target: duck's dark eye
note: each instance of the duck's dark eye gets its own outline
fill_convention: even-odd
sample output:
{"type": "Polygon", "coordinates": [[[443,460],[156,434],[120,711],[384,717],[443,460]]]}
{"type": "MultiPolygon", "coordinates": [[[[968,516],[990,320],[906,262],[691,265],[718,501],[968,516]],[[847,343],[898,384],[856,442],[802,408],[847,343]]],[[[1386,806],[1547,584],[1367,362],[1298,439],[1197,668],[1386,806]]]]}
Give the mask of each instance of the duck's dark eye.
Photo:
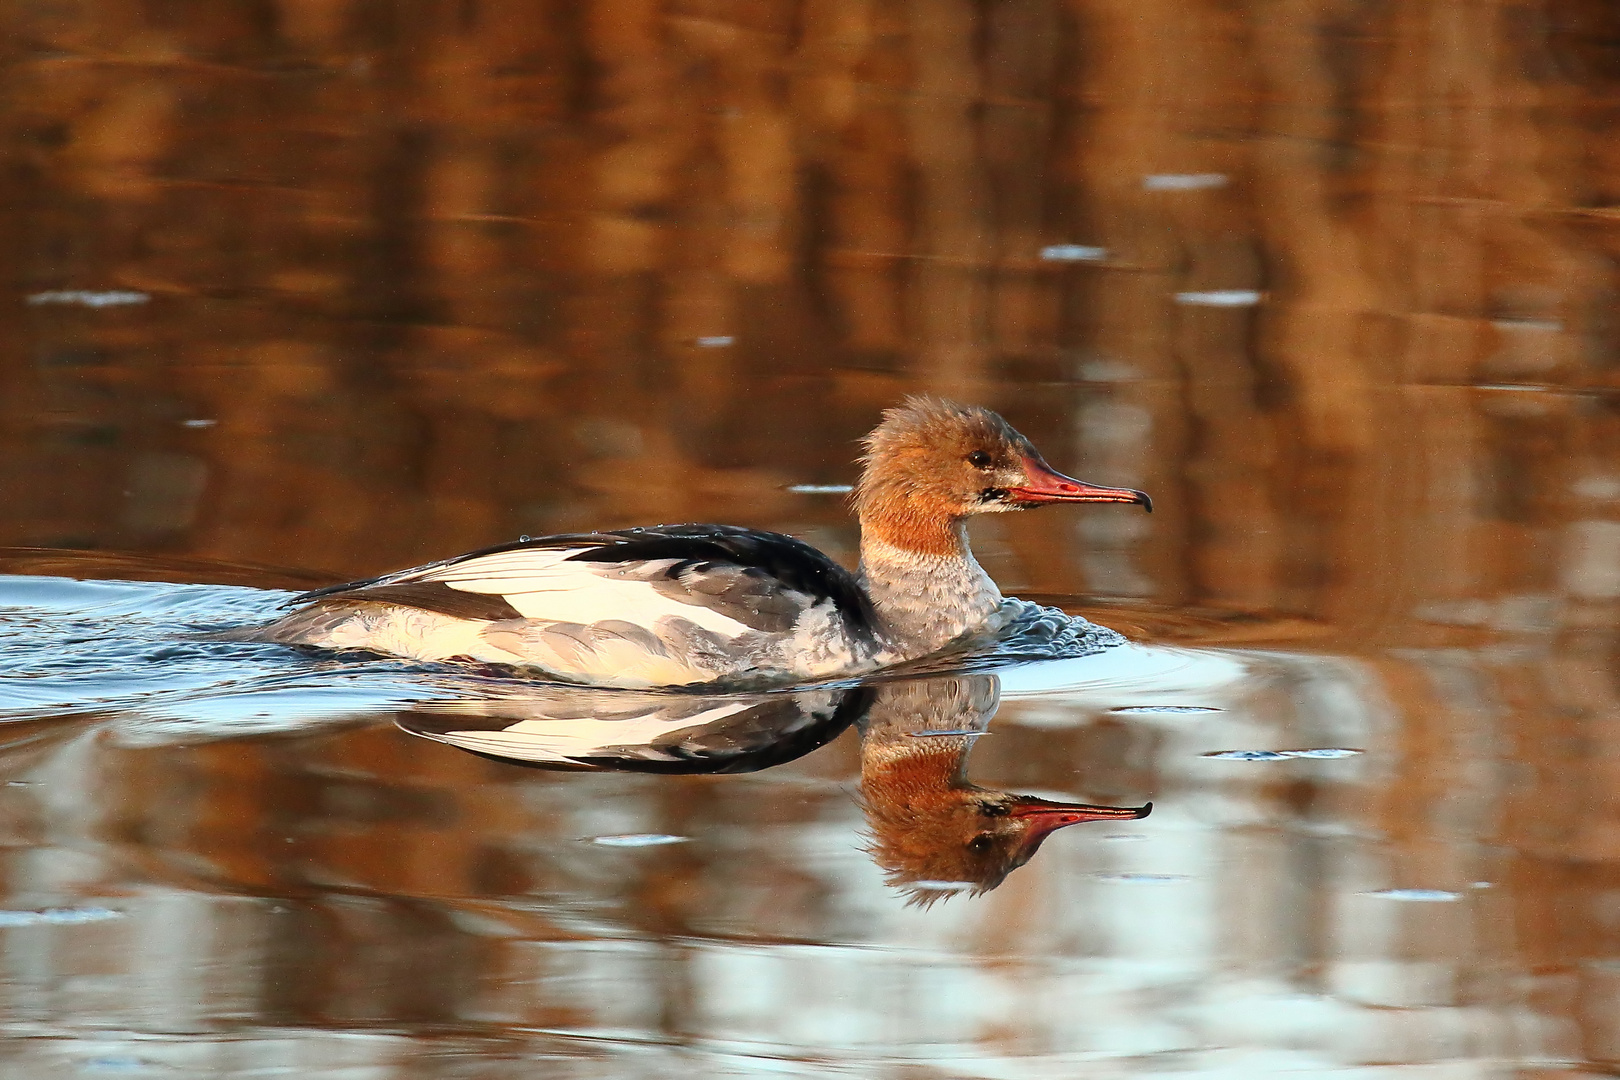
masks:
{"type": "Polygon", "coordinates": [[[1008,815],[1010,811],[1006,805],[998,803],[986,803],[980,805],[979,810],[981,815],[991,817],[1003,817],[1008,815]]]}
{"type": "Polygon", "coordinates": [[[988,833],[980,833],[970,839],[966,846],[969,851],[977,854],[989,850],[993,841],[992,835],[988,833]]]}
{"type": "Polygon", "coordinates": [[[976,468],[983,469],[989,467],[992,461],[991,457],[986,451],[980,450],[975,450],[967,456],[966,460],[976,468]]]}

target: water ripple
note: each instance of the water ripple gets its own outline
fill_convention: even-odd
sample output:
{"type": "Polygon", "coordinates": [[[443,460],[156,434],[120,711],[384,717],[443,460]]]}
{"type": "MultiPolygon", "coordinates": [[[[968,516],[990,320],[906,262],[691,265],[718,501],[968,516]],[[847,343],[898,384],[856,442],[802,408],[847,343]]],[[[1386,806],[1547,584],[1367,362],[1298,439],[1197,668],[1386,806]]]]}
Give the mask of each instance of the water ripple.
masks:
{"type": "Polygon", "coordinates": [[[1309,759],[1328,760],[1357,756],[1365,752],[1359,749],[1336,747],[1325,747],[1290,750],[1231,750],[1210,752],[1200,755],[1206,758],[1221,760],[1256,761],[1267,762],[1297,759],[1309,759]]]}

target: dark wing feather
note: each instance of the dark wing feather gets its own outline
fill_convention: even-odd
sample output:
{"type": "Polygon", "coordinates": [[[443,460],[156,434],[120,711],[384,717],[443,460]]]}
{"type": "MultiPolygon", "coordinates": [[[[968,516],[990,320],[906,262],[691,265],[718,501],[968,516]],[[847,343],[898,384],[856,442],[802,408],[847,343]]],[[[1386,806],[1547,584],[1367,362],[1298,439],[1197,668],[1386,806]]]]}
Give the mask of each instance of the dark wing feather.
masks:
{"type": "MultiPolygon", "coordinates": [[[[865,685],[830,692],[830,700],[821,700],[825,695],[774,695],[745,710],[708,725],[678,729],[647,742],[587,748],[561,759],[542,759],[471,747],[456,736],[483,730],[500,731],[512,722],[501,717],[498,703],[492,703],[490,715],[483,718],[421,710],[397,713],[396,724],[407,732],[451,745],[480,757],[526,767],[545,769],[589,769],[677,774],[746,773],[786,763],[823,746],[867,714],[876,692],[865,685]]],[[[603,710],[587,699],[583,710],[558,709],[559,720],[571,714],[599,717],[603,710]]],[[[699,710],[721,699],[694,697],[699,710]]],[[[678,718],[682,700],[671,696],[671,708],[678,718]]]]}
{"type": "MultiPolygon", "coordinates": [[[[812,603],[829,598],[852,631],[869,638],[875,633],[876,619],[871,602],[852,574],[816,549],[792,536],[734,526],[687,524],[576,534],[563,534],[497,545],[405,570],[307,592],[289,601],[300,604],[334,596],[398,601],[459,616],[465,609],[450,610],[444,605],[454,603],[437,592],[414,600],[405,600],[421,575],[485,556],[520,550],[582,549],[566,560],[604,565],[671,561],[663,576],[669,583],[666,594],[720,609],[758,630],[779,631],[790,628],[799,607],[781,594],[784,588],[811,598],[812,603]]],[[[516,609],[509,614],[475,614],[474,618],[510,618],[516,609]]]]}
{"type": "Polygon", "coordinates": [[[699,563],[676,563],[654,586],[666,595],[682,602],[700,604],[754,629],[770,633],[785,633],[791,631],[804,608],[803,595],[793,592],[786,592],[764,571],[756,567],[707,561],[699,563]]]}
{"type": "Polygon", "coordinates": [[[772,582],[819,600],[830,598],[854,628],[870,631],[876,624],[871,602],[852,574],[818,550],[792,536],[734,526],[693,524],[632,529],[594,535],[605,542],[570,557],[570,561],[603,563],[674,559],[671,576],[709,564],[730,564],[755,572],[751,577],[755,583],[772,582]]]}
{"type": "Polygon", "coordinates": [[[439,581],[384,584],[347,589],[343,595],[344,599],[393,603],[435,612],[453,617],[477,620],[496,621],[521,618],[522,614],[502,596],[457,590],[439,581]]]}
{"type": "Polygon", "coordinates": [[[287,601],[287,605],[300,604],[324,598],[366,590],[407,579],[412,579],[428,572],[441,569],[484,556],[522,549],[558,549],[599,543],[610,538],[612,534],[562,534],[495,545],[405,569],[354,581],[327,586],[297,595],[287,601]]]}

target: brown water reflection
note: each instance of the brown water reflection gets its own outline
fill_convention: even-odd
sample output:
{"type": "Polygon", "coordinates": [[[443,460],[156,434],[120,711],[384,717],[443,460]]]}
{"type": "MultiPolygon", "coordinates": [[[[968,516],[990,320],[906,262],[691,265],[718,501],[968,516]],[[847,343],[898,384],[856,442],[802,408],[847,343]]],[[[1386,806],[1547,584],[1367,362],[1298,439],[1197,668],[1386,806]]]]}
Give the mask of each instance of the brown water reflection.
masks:
{"type": "Polygon", "coordinates": [[[905,389],[934,389],[994,404],[1074,471],[1159,492],[1164,513],[1149,522],[1009,521],[997,535],[1003,577],[1032,590],[1134,596],[1367,625],[1484,594],[1556,591],[1606,603],[1620,590],[1613,513],[1615,349],[1603,113],[1614,92],[1594,5],[1549,8],[1553,37],[1521,41],[1505,6],[1478,20],[1453,7],[1334,14],[1305,5],[1247,21],[1088,3],[826,0],[801,5],[352,7],[337,0],[188,16],[105,3],[13,13],[11,231],[24,239],[4,335],[6,540],[16,543],[136,547],[359,574],[515,535],[690,518],[789,526],[849,545],[841,506],[782,492],[786,482],[849,479],[852,441],[905,389]],[[124,290],[146,302],[94,307],[58,301],[73,290],[124,290]]]}
{"type": "MultiPolygon", "coordinates": [[[[804,1072],[877,1062],[970,1074],[994,1045],[1025,1067],[1222,1068],[1221,1047],[1247,1047],[1241,1069],[1447,1062],[1541,1074],[1619,1063],[1620,826],[1616,608],[1620,595],[1620,351],[1615,319],[1619,59],[1614,6],[1587,1],[1240,8],[1075,0],[895,0],[178,4],[12,4],[0,12],[0,225],[11,240],[0,341],[0,542],[287,566],[346,579],[532,533],[705,518],[782,529],[846,556],[855,538],[840,499],[786,488],[850,481],[855,439],[904,392],[931,389],[996,406],[1067,472],[1153,492],[1154,517],[1029,515],[986,523],[974,546],[1006,591],[1059,597],[1134,635],[1244,648],[1243,701],[1184,739],[1167,720],[1018,697],[974,755],[1000,787],[1158,800],[1147,842],[1069,831],[991,896],[898,914],[846,835],[856,828],[849,743],[751,778],[533,777],[363,724],[308,737],[136,748],[103,734],[121,711],[29,731],[10,751],[23,786],[3,789],[7,908],[104,905],[116,919],[1,927],[10,1071],[133,1069],[142,1060],[230,1075],[278,1063],[313,1075],[351,1065],[447,1077],[542,1059],[576,1075],[747,1067],[757,1051],[804,1072]],[[1366,746],[1366,758],[1262,764],[1201,758],[1210,750],[1366,746]],[[601,850],[574,837],[644,829],[701,838],[661,849],[601,850]],[[1430,903],[1373,895],[1388,887],[1458,896],[1430,903]]],[[[31,571],[106,573],[69,555],[32,555],[31,571]]]]}
{"type": "MultiPolygon", "coordinates": [[[[870,805],[882,760],[846,738],[782,766],[738,777],[528,771],[401,735],[383,714],[271,737],[234,737],[199,712],[154,725],[138,711],[11,727],[0,795],[6,904],[0,919],[9,1058],[19,1075],[120,1066],[244,1075],[287,1061],[315,1076],[366,1066],[388,1075],[459,1076],[543,1061],[565,1076],[769,1071],[786,1057],[803,1075],[913,1067],[957,1075],[1120,1073],[1320,1072],[1389,1062],[1479,1070],[1607,1057],[1612,1042],[1603,875],[1569,874],[1557,815],[1581,812],[1579,795],[1525,834],[1514,822],[1548,790],[1489,739],[1500,726],[1442,704],[1455,751],[1424,770],[1408,744],[1419,721],[1382,697],[1403,676],[1448,689],[1534,678],[1542,663],[1417,656],[1385,665],[1300,654],[1127,648],[1118,655],[1006,671],[1002,707],[974,753],[973,776],[986,789],[1037,790],[1119,804],[1152,793],[1153,817],[1060,832],[995,892],[916,910],[899,903],[865,852],[857,778],[870,805]],[[1244,762],[1212,752],[1263,747],[1364,747],[1362,756],[1244,762]]],[[[918,718],[917,700],[904,683],[890,717],[903,727],[918,718]]],[[[921,697],[975,702],[977,676],[921,697]]]]}

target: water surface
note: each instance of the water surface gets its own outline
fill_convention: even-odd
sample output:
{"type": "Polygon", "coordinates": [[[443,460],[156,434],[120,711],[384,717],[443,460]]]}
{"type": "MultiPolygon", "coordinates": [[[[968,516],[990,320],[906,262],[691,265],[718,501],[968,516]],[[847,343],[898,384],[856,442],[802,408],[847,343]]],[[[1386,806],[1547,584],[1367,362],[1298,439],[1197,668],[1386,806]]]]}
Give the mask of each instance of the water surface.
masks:
{"type": "Polygon", "coordinates": [[[1113,7],[1098,0],[755,0],[743,3],[86,3],[8,5],[0,206],[11,266],[0,299],[0,709],[0,1070],[9,1075],[593,1076],[1576,1075],[1620,1068],[1620,691],[1616,687],[1620,530],[1615,8],[1601,3],[1113,7]],[[841,490],[882,407],[922,390],[997,407],[1064,472],[1153,494],[1152,517],[1101,506],[1002,516],[975,526],[975,550],[1006,591],[1087,615],[1132,641],[1092,656],[882,682],[848,706],[715,703],[703,732],[643,709],[639,736],[592,744],[597,759],[638,747],[758,769],[710,774],[524,768],[411,733],[504,730],[567,704],[510,675],[195,640],[193,628],[262,618],[293,591],[547,532],[707,519],[794,532],[848,562],[857,544],[841,490]],[[1153,813],[1061,828],[989,892],[897,873],[880,822],[926,811],[931,843],[972,792],[949,779],[963,755],[974,788],[1153,813]],[[871,792],[878,751],[934,763],[922,805],[871,792]]]}

